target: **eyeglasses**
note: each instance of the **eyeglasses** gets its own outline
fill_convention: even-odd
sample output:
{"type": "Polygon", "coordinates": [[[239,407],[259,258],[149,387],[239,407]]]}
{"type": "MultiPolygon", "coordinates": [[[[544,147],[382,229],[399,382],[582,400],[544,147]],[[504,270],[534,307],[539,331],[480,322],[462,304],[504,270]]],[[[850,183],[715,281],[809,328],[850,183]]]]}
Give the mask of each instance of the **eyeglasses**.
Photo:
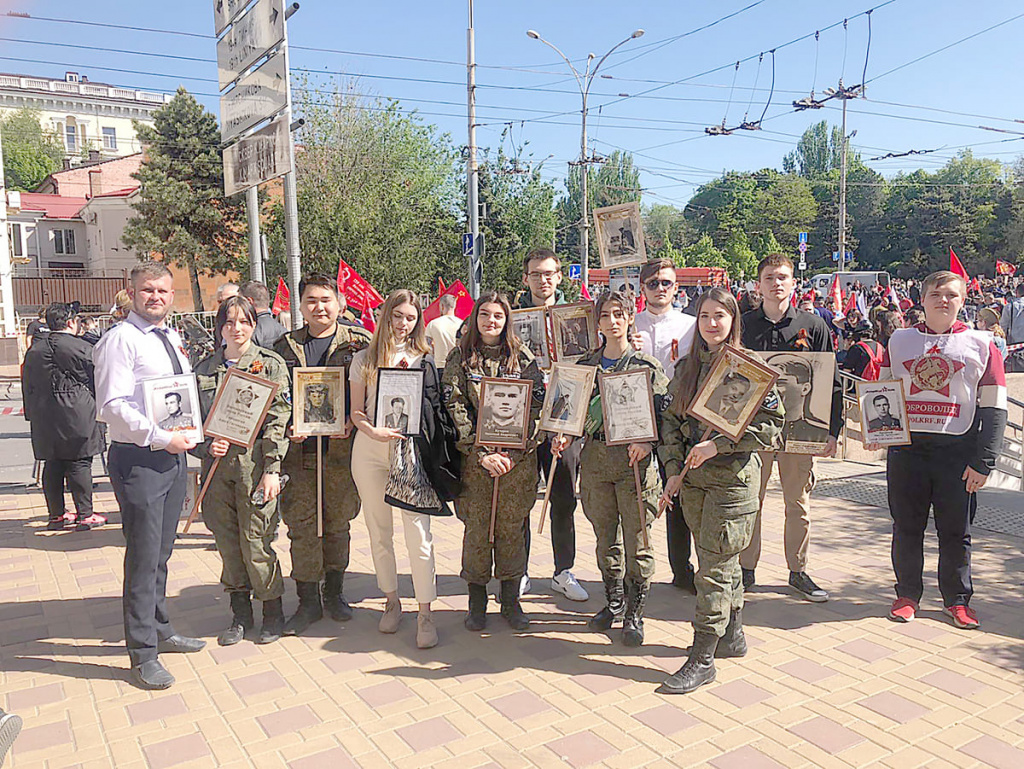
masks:
{"type": "Polygon", "coordinates": [[[653,279],[646,282],[645,286],[651,290],[656,290],[659,288],[671,288],[675,283],[675,281],[668,279],[653,279]]]}
{"type": "Polygon", "coordinates": [[[560,270],[556,270],[552,271],[532,271],[526,274],[532,279],[547,280],[553,280],[560,272],[560,270]]]}

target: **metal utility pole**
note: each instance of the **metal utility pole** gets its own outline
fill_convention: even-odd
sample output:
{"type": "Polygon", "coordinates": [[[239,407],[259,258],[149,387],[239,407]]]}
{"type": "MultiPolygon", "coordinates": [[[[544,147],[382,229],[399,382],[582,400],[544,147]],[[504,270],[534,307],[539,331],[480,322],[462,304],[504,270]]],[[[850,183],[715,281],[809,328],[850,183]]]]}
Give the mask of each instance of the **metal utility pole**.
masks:
{"type": "Polygon", "coordinates": [[[262,261],[259,211],[258,194],[258,188],[254,186],[246,189],[246,204],[249,232],[250,280],[265,282],[262,261]]]}
{"type": "MultiPolygon", "coordinates": [[[[286,78],[287,96],[287,105],[285,113],[289,126],[287,145],[288,166],[291,170],[284,177],[284,205],[286,252],[292,328],[296,329],[301,327],[302,323],[300,308],[299,284],[301,279],[301,251],[299,238],[294,143],[292,132],[293,114],[290,74],[286,78]]],[[[289,60],[289,47],[286,22],[284,42],[282,46],[285,72],[290,73],[289,60]]],[[[285,16],[285,22],[299,7],[296,3],[287,9],[285,16]]]]}
{"type": "Polygon", "coordinates": [[[0,337],[15,336],[18,330],[16,325],[12,274],[13,270],[12,257],[13,250],[10,246],[7,225],[7,195],[3,171],[2,133],[0,135],[0,337]]]}
{"type": "Polygon", "coordinates": [[[471,242],[471,249],[469,255],[469,291],[474,300],[479,297],[482,279],[482,269],[479,226],[478,175],[476,140],[475,73],[476,64],[475,55],[474,0],[468,0],[467,57],[467,104],[468,126],[467,169],[467,204],[468,226],[471,242]]]}
{"type": "Polygon", "coordinates": [[[848,146],[847,129],[847,99],[844,93],[842,79],[839,83],[839,91],[842,104],[842,123],[841,174],[840,189],[838,242],[839,256],[839,272],[845,271],[846,253],[846,193],[847,171],[847,150],[848,146]]]}
{"type": "Polygon", "coordinates": [[[631,35],[614,46],[598,60],[597,64],[591,70],[591,65],[596,56],[592,53],[588,54],[586,70],[582,75],[560,49],[540,36],[535,30],[527,30],[528,37],[538,40],[552,49],[567,63],[576,80],[582,97],[582,122],[580,158],[577,162],[581,171],[580,228],[580,250],[581,280],[583,285],[588,285],[589,237],[588,193],[588,167],[592,160],[588,158],[586,121],[588,112],[587,104],[590,87],[600,67],[612,52],[629,41],[641,37],[644,33],[644,29],[637,29],[631,35]]]}

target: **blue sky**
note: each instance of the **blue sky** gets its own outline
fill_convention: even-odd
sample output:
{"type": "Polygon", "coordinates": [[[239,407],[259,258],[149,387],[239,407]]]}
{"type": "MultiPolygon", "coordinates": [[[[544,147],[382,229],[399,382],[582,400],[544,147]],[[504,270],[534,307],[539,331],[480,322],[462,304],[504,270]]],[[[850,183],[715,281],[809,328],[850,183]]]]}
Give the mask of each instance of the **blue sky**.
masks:
{"type": "MultiPolygon", "coordinates": [[[[525,31],[534,28],[581,66],[589,51],[599,56],[639,27],[647,33],[609,57],[591,91],[590,147],[603,155],[617,148],[631,150],[642,173],[645,203],[684,204],[698,186],[727,169],[748,170],[778,166],[806,126],[823,118],[839,122],[839,105],[794,114],[789,103],[815,89],[817,95],[844,76],[847,86],[862,81],[868,28],[863,12],[872,7],[867,99],[849,102],[849,129],[858,131],[851,144],[867,159],[893,152],[936,149],[935,153],[868,163],[883,174],[940,166],[966,144],[977,154],[1011,163],[1024,149],[1024,112],[1019,86],[1023,17],[894,72],[888,71],[1024,12],[1020,0],[898,0],[882,7],[884,0],[723,0],[719,2],[663,1],[476,0],[479,145],[496,149],[503,129],[511,124],[511,143],[544,163],[544,177],[558,181],[579,151],[579,93],[565,63],[525,31]],[[704,126],[758,119],[768,100],[775,47],[775,86],[762,131],[706,137],[704,126]],[[684,37],[679,36],[734,13],[734,17],[684,37]],[[805,34],[811,38],[782,47],[805,34]]],[[[289,23],[293,67],[326,77],[356,77],[365,92],[395,98],[465,143],[466,0],[351,2],[307,0],[289,23]]],[[[72,68],[97,81],[169,92],[182,83],[217,113],[212,0],[179,0],[175,3],[62,0],[0,0],[0,8],[43,17],[137,26],[210,36],[199,37],[0,17],[0,71],[58,76],[72,68]]]]}

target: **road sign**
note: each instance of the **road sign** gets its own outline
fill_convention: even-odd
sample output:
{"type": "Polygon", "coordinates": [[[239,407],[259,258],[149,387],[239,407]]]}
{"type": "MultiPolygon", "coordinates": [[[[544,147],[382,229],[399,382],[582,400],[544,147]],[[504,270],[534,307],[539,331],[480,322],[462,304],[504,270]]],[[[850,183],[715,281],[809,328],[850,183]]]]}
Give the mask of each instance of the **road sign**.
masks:
{"type": "Polygon", "coordinates": [[[217,42],[217,54],[219,86],[222,91],[250,66],[266,54],[268,50],[283,42],[285,33],[285,17],[282,0],[259,0],[233,23],[229,31],[217,42]]]}
{"type": "Polygon", "coordinates": [[[287,101],[287,73],[285,69],[285,55],[279,51],[258,68],[241,78],[233,89],[221,96],[220,109],[223,141],[229,141],[265,119],[271,117],[285,108],[287,101]]]}
{"type": "Polygon", "coordinates": [[[807,244],[807,232],[798,232],[798,240],[800,244],[807,244]]]}
{"type": "Polygon", "coordinates": [[[467,258],[471,258],[474,252],[473,237],[472,233],[464,233],[462,236],[462,255],[467,258]]]}
{"type": "Polygon", "coordinates": [[[215,32],[219,36],[224,30],[241,12],[252,0],[214,0],[215,32]]]}
{"type": "Polygon", "coordinates": [[[799,262],[798,269],[802,271],[807,269],[807,265],[806,261],[802,256],[799,262]]]}
{"type": "MultiPolygon", "coordinates": [[[[802,256],[806,251],[807,249],[807,245],[806,242],[800,242],[798,246],[798,249],[802,256]]],[[[222,112],[223,114],[223,109],[222,112]]]]}
{"type": "Polygon", "coordinates": [[[571,280],[580,280],[582,275],[582,268],[581,264],[575,263],[568,265],[567,277],[571,280]]]}
{"type": "Polygon", "coordinates": [[[225,195],[230,196],[249,188],[290,172],[289,156],[290,128],[287,115],[282,115],[265,127],[243,138],[226,148],[223,152],[225,184],[225,195]]]}

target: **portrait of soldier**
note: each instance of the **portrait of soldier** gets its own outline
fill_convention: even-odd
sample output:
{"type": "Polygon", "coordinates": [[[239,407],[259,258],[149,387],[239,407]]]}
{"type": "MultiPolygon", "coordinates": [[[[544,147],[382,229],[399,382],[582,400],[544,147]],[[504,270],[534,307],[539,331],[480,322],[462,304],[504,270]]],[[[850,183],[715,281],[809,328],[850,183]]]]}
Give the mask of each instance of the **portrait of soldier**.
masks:
{"type": "Polygon", "coordinates": [[[741,419],[741,415],[748,401],[752,384],[746,376],[735,371],[728,371],[709,398],[707,404],[708,409],[718,414],[727,422],[731,424],[738,424],[741,419]]]}
{"type": "Polygon", "coordinates": [[[810,403],[813,381],[813,370],[810,361],[796,355],[772,356],[770,363],[780,374],[777,384],[784,406],[786,421],[784,431],[785,441],[823,442],[827,440],[828,422],[819,418],[811,412],[810,403]]]}
{"type": "Polygon", "coordinates": [[[491,439],[506,443],[513,443],[521,441],[523,436],[523,409],[527,392],[524,388],[509,384],[492,384],[487,387],[485,400],[481,407],[483,420],[481,434],[482,440],[491,439]]]}
{"type": "Polygon", "coordinates": [[[890,413],[891,409],[891,404],[887,396],[883,394],[878,394],[872,399],[872,403],[876,416],[868,421],[868,427],[870,431],[889,430],[902,430],[901,421],[890,413]]]}
{"type": "Polygon", "coordinates": [[[304,421],[308,424],[320,423],[329,424],[335,421],[334,405],[330,397],[330,387],[327,383],[319,382],[307,383],[305,388],[304,421]]]}
{"type": "Polygon", "coordinates": [[[623,255],[632,254],[636,252],[635,238],[630,223],[627,221],[625,225],[619,228],[620,237],[619,240],[619,254],[623,255]]]}
{"type": "Polygon", "coordinates": [[[390,412],[385,415],[385,427],[403,433],[408,433],[409,417],[406,411],[406,402],[404,398],[395,396],[390,401],[390,412]]]}
{"type": "Polygon", "coordinates": [[[164,403],[167,415],[164,419],[160,420],[159,425],[163,430],[176,431],[191,429],[195,426],[191,415],[183,406],[183,394],[179,391],[170,391],[164,394],[164,403]]]}
{"type": "Polygon", "coordinates": [[[569,318],[562,324],[561,329],[563,355],[568,356],[581,355],[589,350],[589,338],[587,332],[586,322],[584,318],[569,318]]]}
{"type": "Polygon", "coordinates": [[[556,389],[552,404],[551,415],[551,420],[569,422],[573,417],[571,405],[572,398],[575,391],[575,386],[567,383],[559,382],[556,389]]]}

